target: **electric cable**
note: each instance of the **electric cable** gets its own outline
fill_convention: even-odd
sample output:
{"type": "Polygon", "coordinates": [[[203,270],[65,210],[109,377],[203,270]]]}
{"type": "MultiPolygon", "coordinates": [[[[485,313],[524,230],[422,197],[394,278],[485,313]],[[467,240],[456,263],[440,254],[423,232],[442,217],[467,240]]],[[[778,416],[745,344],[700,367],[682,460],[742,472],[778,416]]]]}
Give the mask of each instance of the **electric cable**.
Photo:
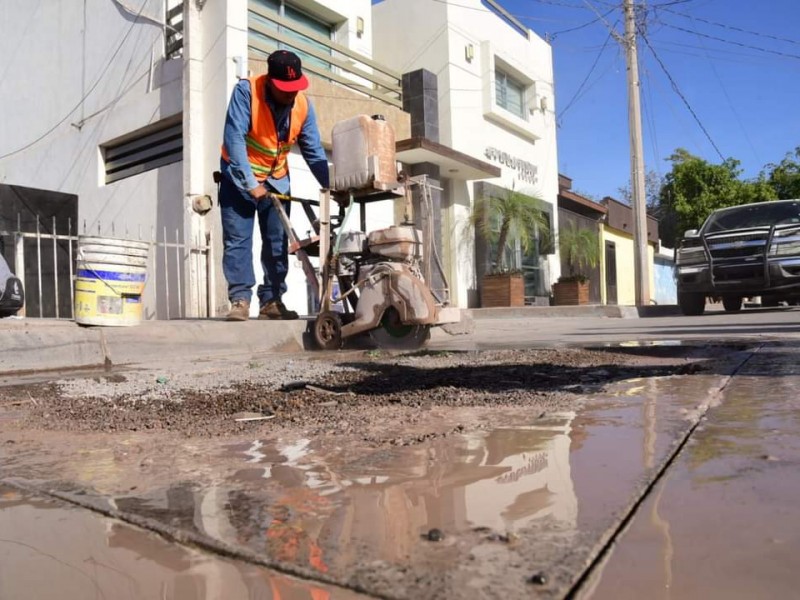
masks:
{"type": "Polygon", "coordinates": [[[550,36],[551,40],[555,40],[557,36],[562,35],[560,34],[568,33],[580,30],[600,21],[612,13],[616,9],[612,8],[602,15],[596,17],[596,18],[581,25],[567,29],[562,30],[551,33],[550,36]]]}
{"type": "Polygon", "coordinates": [[[641,79],[646,83],[642,86],[644,89],[644,97],[646,101],[643,104],[643,111],[645,114],[645,121],[650,131],[650,138],[655,166],[655,171],[660,180],[662,178],[661,171],[658,165],[657,159],[661,155],[659,149],[657,138],[657,130],[655,122],[655,110],[654,112],[655,103],[653,103],[650,82],[650,74],[645,67],[642,71],[645,76],[641,79]]]}
{"type": "Polygon", "coordinates": [[[793,44],[800,45],[800,41],[746,29],[713,21],[678,11],[672,10],[667,8],[663,8],[664,5],[654,5],[653,8],[657,9],[661,8],[665,11],[666,12],[692,20],[702,22],[714,26],[742,33],[745,33],[774,40],[793,44]]]}
{"type": "MultiPolygon", "coordinates": [[[[758,162],[762,162],[754,145],[744,126],[744,124],[738,112],[737,112],[733,102],[711,58],[706,51],[706,58],[713,73],[718,82],[728,104],[737,122],[742,133],[754,156],[758,162]]],[[[698,39],[701,46],[705,50],[701,38],[698,39]]]]}
{"type": "Polygon", "coordinates": [[[800,59],[800,55],[773,50],[725,39],[720,37],[707,34],[668,23],[664,22],[662,24],[666,27],[687,33],[703,37],[720,42],[776,55],[789,58],[800,59]]]}
{"type": "Polygon", "coordinates": [[[576,101],[581,91],[588,81],[595,69],[607,46],[609,41],[612,39],[612,33],[609,32],[601,48],[589,70],[581,83],[578,87],[572,98],[568,101],[566,106],[560,112],[556,120],[560,120],[569,109],[576,101]]]}
{"type": "Polygon", "coordinates": [[[651,44],[647,36],[641,35],[650,51],[670,82],[672,87],[675,92],[681,99],[697,123],[712,146],[719,156],[721,160],[725,161],[725,158],[715,143],[684,95],[680,90],[677,83],[671,75],[651,44]]]}
{"type": "MultiPolygon", "coordinates": [[[[65,122],[83,103],[100,83],[109,68],[129,37],[138,21],[138,17],[133,21],[114,52],[109,59],[95,82],[72,109],[60,120],[49,129],[34,140],[25,145],[10,152],[0,155],[0,160],[4,159],[24,151],[33,146],[45,138],[65,122]]],[[[147,4],[147,0],[144,1],[139,11],[139,15],[143,11],[147,4]]]]}
{"type": "Polygon", "coordinates": [[[653,5],[654,8],[660,8],[673,5],[682,4],[693,1],[694,0],[673,0],[673,1],[656,4],[653,5]]]}
{"type": "Polygon", "coordinates": [[[616,24],[620,21],[616,21],[612,26],[601,12],[588,0],[583,0],[584,4],[594,12],[603,23],[609,31],[612,36],[619,42],[624,43],[624,36],[618,32],[615,28],[616,24]]]}

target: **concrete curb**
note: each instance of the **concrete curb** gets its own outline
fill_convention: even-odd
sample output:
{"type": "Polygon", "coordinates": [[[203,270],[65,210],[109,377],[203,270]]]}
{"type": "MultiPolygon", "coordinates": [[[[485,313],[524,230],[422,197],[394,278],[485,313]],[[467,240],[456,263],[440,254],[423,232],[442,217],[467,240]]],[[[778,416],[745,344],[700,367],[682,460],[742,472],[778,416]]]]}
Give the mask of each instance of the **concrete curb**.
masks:
{"type": "Polygon", "coordinates": [[[0,335],[5,349],[0,356],[0,374],[8,374],[117,365],[128,365],[161,360],[211,358],[215,356],[254,354],[273,352],[297,352],[311,346],[306,332],[308,321],[264,321],[252,320],[247,323],[231,323],[216,319],[169,321],[146,321],[135,327],[83,327],[71,321],[37,320],[3,321],[0,325],[0,335]]]}
{"type": "MultiPolygon", "coordinates": [[[[45,371],[139,364],[162,360],[212,358],[216,356],[253,355],[275,352],[296,352],[314,348],[310,332],[311,317],[293,321],[265,321],[251,320],[246,323],[233,323],[218,319],[195,319],[164,321],[145,321],[134,327],[83,327],[71,321],[47,319],[0,319],[0,339],[4,345],[0,357],[0,375],[45,371]]],[[[569,306],[469,309],[462,310],[461,322],[434,328],[432,339],[453,336],[471,336],[475,331],[475,321],[485,320],[576,318],[630,318],[680,315],[677,306],[659,306],[643,307],[590,305],[586,306],[569,306]]]]}
{"type": "Polygon", "coordinates": [[[643,307],[611,305],[581,305],[579,306],[537,306],[467,309],[462,312],[477,320],[481,319],[536,318],[579,318],[583,317],[604,318],[645,318],[665,316],[677,316],[681,314],[680,309],[675,305],[655,305],[643,307]]]}

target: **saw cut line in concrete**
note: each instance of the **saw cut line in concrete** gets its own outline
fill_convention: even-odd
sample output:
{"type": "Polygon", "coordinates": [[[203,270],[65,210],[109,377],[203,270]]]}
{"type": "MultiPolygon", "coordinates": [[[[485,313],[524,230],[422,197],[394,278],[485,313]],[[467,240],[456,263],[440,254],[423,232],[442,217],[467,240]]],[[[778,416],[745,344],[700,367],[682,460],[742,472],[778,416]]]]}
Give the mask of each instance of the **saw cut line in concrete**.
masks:
{"type": "Polygon", "coordinates": [[[674,446],[672,450],[664,459],[661,466],[652,479],[632,501],[629,507],[620,518],[618,525],[614,529],[609,529],[599,542],[593,556],[588,561],[587,567],[578,576],[565,597],[570,600],[579,598],[583,588],[597,568],[602,566],[603,562],[618,539],[624,532],[635,516],[642,505],[665,476],[667,472],[677,459],[699,426],[706,413],[712,408],[719,405],[722,394],[736,375],[764,345],[760,345],[751,351],[731,369],[730,374],[726,375],[719,386],[709,391],[706,399],[690,417],[692,424],[674,446]]]}

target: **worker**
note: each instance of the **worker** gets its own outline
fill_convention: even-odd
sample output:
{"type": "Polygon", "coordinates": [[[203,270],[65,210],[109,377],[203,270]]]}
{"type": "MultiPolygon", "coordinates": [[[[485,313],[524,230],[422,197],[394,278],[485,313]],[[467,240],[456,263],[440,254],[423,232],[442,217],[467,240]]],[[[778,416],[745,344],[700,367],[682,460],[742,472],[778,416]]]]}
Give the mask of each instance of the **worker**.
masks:
{"type": "MultiPolygon", "coordinates": [[[[293,52],[278,50],[268,55],[266,75],[240,80],[234,88],[229,103],[224,127],[219,194],[223,236],[223,272],[228,284],[228,296],[232,306],[226,320],[244,321],[249,319],[252,288],[256,282],[253,266],[252,241],[255,218],[257,214],[262,241],[260,257],[264,277],[257,289],[259,305],[259,319],[298,319],[297,312],[287,309],[281,299],[287,288],[285,281],[288,268],[287,235],[269,194],[291,195],[288,154],[296,142],[305,161],[322,189],[329,188],[328,160],[322,146],[313,104],[302,92],[308,87],[308,80],[302,71],[300,58],[293,52]]],[[[283,208],[290,215],[290,202],[284,201],[283,208]]]]}

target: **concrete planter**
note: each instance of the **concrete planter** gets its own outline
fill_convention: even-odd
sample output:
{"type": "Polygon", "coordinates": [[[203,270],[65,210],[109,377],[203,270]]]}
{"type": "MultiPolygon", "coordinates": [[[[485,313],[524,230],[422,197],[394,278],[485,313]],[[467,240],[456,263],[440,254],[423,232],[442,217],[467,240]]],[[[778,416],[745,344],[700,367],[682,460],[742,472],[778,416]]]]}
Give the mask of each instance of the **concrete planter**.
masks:
{"type": "Polygon", "coordinates": [[[490,307],[519,307],[524,306],[524,281],[521,273],[504,273],[484,276],[481,283],[481,306],[485,308],[490,307]]]}

